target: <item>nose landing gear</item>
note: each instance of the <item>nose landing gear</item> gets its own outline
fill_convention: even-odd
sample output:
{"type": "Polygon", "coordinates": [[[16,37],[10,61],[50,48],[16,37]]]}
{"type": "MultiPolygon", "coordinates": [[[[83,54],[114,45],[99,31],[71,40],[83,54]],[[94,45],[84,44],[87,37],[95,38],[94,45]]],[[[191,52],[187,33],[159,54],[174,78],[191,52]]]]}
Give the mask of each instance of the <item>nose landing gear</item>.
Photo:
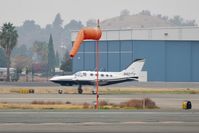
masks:
{"type": "Polygon", "coordinates": [[[81,94],[83,93],[82,85],[80,84],[79,83],[78,89],[78,93],[81,94]]]}
{"type": "Polygon", "coordinates": [[[96,94],[96,89],[94,85],[93,88],[92,93],[93,95],[96,94]]]}

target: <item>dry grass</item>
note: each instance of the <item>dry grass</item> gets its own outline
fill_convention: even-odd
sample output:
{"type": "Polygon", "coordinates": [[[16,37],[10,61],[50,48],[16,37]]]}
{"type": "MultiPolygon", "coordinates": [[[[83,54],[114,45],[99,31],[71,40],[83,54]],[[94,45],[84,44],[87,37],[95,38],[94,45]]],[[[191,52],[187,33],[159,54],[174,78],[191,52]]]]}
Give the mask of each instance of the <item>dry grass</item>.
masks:
{"type": "MultiPolygon", "coordinates": [[[[86,103],[80,104],[72,104],[68,101],[65,103],[57,101],[34,101],[31,103],[22,104],[20,103],[13,103],[1,102],[0,105],[0,109],[66,109],[64,110],[71,109],[95,109],[95,105],[96,106],[94,103],[90,104],[85,102],[86,103]]],[[[155,103],[155,102],[148,98],[147,98],[143,100],[138,100],[134,99],[128,100],[128,101],[117,104],[109,103],[108,102],[103,100],[101,101],[99,101],[99,109],[144,109],[142,108],[150,109],[154,109],[158,108],[155,103]],[[146,103],[145,104],[145,105],[142,104],[146,103]],[[143,102],[144,101],[146,102],[143,102]]]]}
{"type": "Polygon", "coordinates": [[[63,104],[63,102],[57,101],[32,101],[31,104],[35,104],[46,105],[58,105],[63,104]]]}
{"type": "Polygon", "coordinates": [[[83,109],[89,109],[91,105],[89,103],[85,102],[84,104],[83,102],[83,109]]]}
{"type": "Polygon", "coordinates": [[[82,109],[82,105],[78,105],[64,104],[18,104],[4,103],[0,103],[0,109],[82,109]]]}
{"type": "Polygon", "coordinates": [[[144,98],[146,99],[136,100],[138,99],[132,99],[125,102],[120,102],[122,103],[118,104],[109,103],[105,101],[100,101],[99,103],[99,107],[102,109],[144,109],[142,108],[150,109],[154,109],[158,108],[155,103],[155,102],[148,98],[144,98]]]}
{"type": "MultiPolygon", "coordinates": [[[[100,87],[99,92],[101,94],[125,94],[146,93],[166,94],[199,94],[199,89],[195,89],[179,88],[148,88],[130,87],[112,87],[114,88],[108,87],[100,87]]],[[[56,87],[50,86],[52,87],[23,87],[5,86],[0,86],[0,93],[4,94],[13,93],[20,93],[20,90],[27,89],[31,90],[30,89],[34,90],[34,93],[39,94],[58,94],[58,90],[63,90],[63,93],[66,94],[75,94],[77,93],[77,89],[76,86],[68,87],[64,87],[60,86],[56,87]]],[[[92,90],[92,87],[84,86],[84,94],[91,94],[92,90]]]]}
{"type": "Polygon", "coordinates": [[[71,102],[70,101],[66,101],[65,104],[71,104],[71,102]]]}
{"type": "Polygon", "coordinates": [[[158,108],[154,101],[150,100],[152,99],[147,98],[143,99],[145,100],[145,107],[148,108],[153,109],[154,108],[158,108]]]}
{"type": "Polygon", "coordinates": [[[105,106],[110,104],[107,102],[107,101],[103,100],[99,102],[99,106],[105,106]]]}
{"type": "Polygon", "coordinates": [[[140,108],[138,109],[143,108],[143,100],[135,100],[134,99],[124,102],[120,103],[120,108],[140,108]]]}
{"type": "Polygon", "coordinates": [[[155,102],[148,98],[144,98],[146,99],[138,100],[134,100],[134,99],[124,102],[120,103],[120,108],[130,108],[143,109],[141,108],[153,109],[158,108],[155,103],[155,102]]]}

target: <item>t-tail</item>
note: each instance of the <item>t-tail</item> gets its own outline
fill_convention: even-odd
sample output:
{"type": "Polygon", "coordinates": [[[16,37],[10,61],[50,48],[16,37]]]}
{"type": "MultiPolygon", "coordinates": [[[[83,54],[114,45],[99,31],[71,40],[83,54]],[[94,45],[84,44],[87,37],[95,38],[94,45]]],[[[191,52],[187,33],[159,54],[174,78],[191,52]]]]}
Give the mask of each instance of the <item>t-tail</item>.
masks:
{"type": "Polygon", "coordinates": [[[144,65],[145,61],[144,59],[135,59],[137,60],[133,60],[135,61],[125,69],[126,70],[121,71],[122,75],[134,78],[138,78],[140,74],[140,72],[141,72],[144,65]]]}

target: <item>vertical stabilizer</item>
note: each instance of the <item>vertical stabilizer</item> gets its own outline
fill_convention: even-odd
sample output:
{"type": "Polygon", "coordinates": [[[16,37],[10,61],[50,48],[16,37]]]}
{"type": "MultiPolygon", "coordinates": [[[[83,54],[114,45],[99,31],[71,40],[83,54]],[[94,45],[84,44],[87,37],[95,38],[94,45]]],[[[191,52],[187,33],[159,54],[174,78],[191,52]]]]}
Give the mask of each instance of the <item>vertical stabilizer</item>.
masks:
{"type": "Polygon", "coordinates": [[[138,77],[144,65],[145,60],[143,59],[136,59],[135,61],[124,70],[122,71],[123,75],[126,75],[132,77],[130,76],[137,77],[138,77]]]}

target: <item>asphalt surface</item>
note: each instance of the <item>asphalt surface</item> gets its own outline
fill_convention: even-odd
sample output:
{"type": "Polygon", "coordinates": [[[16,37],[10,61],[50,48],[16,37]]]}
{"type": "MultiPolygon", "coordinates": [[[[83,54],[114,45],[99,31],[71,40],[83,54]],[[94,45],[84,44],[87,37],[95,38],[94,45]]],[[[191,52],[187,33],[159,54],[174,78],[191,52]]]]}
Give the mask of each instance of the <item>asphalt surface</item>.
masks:
{"type": "MultiPolygon", "coordinates": [[[[64,112],[65,111],[56,111],[58,112],[51,111],[13,110],[0,110],[0,133],[47,133],[79,132],[92,132],[99,133],[104,132],[118,133],[116,132],[129,133],[131,132],[138,133],[199,133],[199,94],[128,94],[122,94],[120,95],[100,95],[100,100],[105,100],[109,102],[113,102],[117,103],[131,99],[140,99],[148,97],[152,99],[162,109],[156,110],[152,110],[118,111],[105,111],[99,110],[98,112],[93,110],[89,111],[81,110],[77,111],[73,110],[64,112]],[[192,110],[182,110],[181,108],[183,100],[189,100],[192,102],[193,108],[192,110]]],[[[0,94],[0,102],[31,102],[36,100],[53,101],[60,101],[64,102],[69,101],[73,103],[92,102],[95,100],[95,95],[91,95],[85,94],[82,95],[76,94],[10,94],[0,94]]],[[[117,86],[126,86],[150,88],[199,88],[199,83],[180,83],[148,82],[146,83],[133,82],[129,83],[118,84],[117,86]]],[[[34,83],[19,83],[21,82],[12,83],[0,82],[0,86],[38,86],[42,87],[51,86],[59,86],[55,84],[50,82],[42,83],[32,82],[34,83]]]]}
{"type": "MultiPolygon", "coordinates": [[[[182,102],[186,100],[190,100],[192,103],[193,110],[194,109],[199,110],[199,94],[120,94],[114,95],[116,94],[112,95],[101,95],[99,96],[99,100],[104,100],[110,103],[118,103],[130,100],[131,99],[140,99],[149,98],[153,100],[160,109],[181,109],[182,107],[182,102]]],[[[72,103],[82,103],[86,102],[91,103],[95,102],[96,96],[91,94],[90,95],[86,94],[81,94],[83,95],[77,94],[0,94],[0,102],[20,103],[30,103],[33,101],[53,101],[62,102],[64,103],[68,101],[72,103]]]]}
{"type": "Polygon", "coordinates": [[[106,111],[79,111],[57,112],[53,112],[47,111],[43,112],[21,111],[12,111],[6,110],[8,111],[0,111],[0,132],[9,133],[16,132],[25,133],[32,132],[30,133],[43,132],[48,133],[71,132],[94,132],[98,133],[103,132],[119,132],[126,133],[124,132],[145,133],[166,133],[170,132],[175,133],[198,133],[199,129],[199,112],[191,111],[190,110],[184,111],[173,111],[175,112],[166,111],[162,112],[162,111],[151,110],[139,111],[110,111],[112,112],[106,111]]]}
{"type": "MultiPolygon", "coordinates": [[[[113,86],[121,87],[119,86],[124,87],[135,87],[152,88],[198,88],[199,90],[199,82],[138,82],[134,81],[136,82],[130,81],[132,82],[127,82],[111,85],[111,86],[115,87],[113,86]]],[[[23,87],[27,86],[31,87],[29,86],[35,87],[33,86],[37,87],[36,86],[42,87],[51,86],[59,86],[61,85],[50,82],[0,82],[0,86],[19,86],[23,87]]]]}

